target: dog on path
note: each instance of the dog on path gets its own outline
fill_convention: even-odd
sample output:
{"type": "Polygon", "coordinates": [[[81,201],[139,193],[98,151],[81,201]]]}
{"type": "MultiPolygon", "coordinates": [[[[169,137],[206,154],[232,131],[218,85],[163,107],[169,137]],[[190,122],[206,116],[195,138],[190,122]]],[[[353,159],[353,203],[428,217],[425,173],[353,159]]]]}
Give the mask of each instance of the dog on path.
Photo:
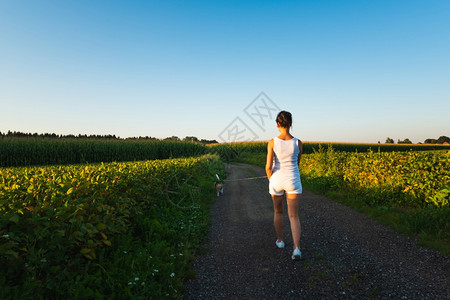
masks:
{"type": "Polygon", "coordinates": [[[218,198],[221,195],[223,195],[224,189],[224,185],[222,180],[220,180],[219,176],[216,174],[217,181],[216,179],[215,183],[215,187],[217,195],[218,198]]]}

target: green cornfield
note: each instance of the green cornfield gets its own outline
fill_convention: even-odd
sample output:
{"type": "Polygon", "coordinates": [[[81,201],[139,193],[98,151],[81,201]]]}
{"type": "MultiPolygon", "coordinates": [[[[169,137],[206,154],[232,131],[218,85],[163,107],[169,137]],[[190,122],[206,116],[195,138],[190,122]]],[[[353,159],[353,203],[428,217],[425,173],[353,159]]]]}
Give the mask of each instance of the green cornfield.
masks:
{"type": "Polygon", "coordinates": [[[0,138],[0,167],[43,165],[51,165],[87,163],[122,161],[133,161],[197,156],[206,153],[206,147],[202,144],[186,142],[160,141],[118,140],[65,139],[54,139],[12,138],[0,138]]]}

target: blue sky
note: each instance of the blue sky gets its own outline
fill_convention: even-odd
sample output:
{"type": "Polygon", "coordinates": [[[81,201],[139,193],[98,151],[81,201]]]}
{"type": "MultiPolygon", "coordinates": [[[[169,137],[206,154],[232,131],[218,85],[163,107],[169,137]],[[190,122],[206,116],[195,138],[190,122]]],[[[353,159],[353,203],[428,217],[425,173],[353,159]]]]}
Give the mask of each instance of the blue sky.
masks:
{"type": "Polygon", "coordinates": [[[137,136],[152,136],[162,138],[175,135],[181,138],[188,136],[219,140],[220,133],[230,128],[236,118],[253,133],[252,139],[266,140],[277,134],[272,111],[267,111],[264,126],[258,126],[245,110],[263,91],[276,107],[292,112],[294,120],[292,134],[305,141],[384,142],[387,136],[395,140],[408,138],[415,142],[450,134],[450,1],[152,1],[15,1],[5,0],[0,3],[0,131],[13,131],[66,134],[115,134],[122,137],[137,136]]]}

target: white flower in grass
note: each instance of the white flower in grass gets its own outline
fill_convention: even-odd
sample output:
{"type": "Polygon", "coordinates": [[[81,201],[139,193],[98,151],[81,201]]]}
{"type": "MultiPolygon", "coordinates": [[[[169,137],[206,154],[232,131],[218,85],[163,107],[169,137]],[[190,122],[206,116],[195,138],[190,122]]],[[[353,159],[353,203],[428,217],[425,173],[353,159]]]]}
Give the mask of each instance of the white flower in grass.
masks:
{"type": "Polygon", "coordinates": [[[123,251],[124,254],[127,254],[127,251],[123,251]]]}
{"type": "Polygon", "coordinates": [[[158,272],[160,271],[156,269],[152,270],[157,273],[158,272]]]}
{"type": "Polygon", "coordinates": [[[1,237],[5,238],[9,238],[9,236],[10,235],[6,234],[1,237]]]}
{"type": "Polygon", "coordinates": [[[175,275],[175,273],[171,273],[170,276],[170,277],[174,277],[175,275]]]}
{"type": "Polygon", "coordinates": [[[139,277],[135,277],[134,281],[135,279],[135,281],[139,281],[139,277]]]}
{"type": "Polygon", "coordinates": [[[132,282],[128,282],[128,285],[132,285],[133,283],[132,282]]]}

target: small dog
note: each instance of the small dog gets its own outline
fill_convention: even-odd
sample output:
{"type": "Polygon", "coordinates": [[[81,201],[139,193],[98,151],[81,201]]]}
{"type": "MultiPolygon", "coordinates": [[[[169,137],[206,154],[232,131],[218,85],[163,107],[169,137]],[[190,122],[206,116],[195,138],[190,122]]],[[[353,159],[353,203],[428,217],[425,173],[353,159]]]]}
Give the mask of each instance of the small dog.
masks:
{"type": "Polygon", "coordinates": [[[217,196],[218,198],[221,194],[222,196],[224,191],[224,186],[223,182],[222,182],[217,174],[216,175],[217,179],[215,183],[215,185],[217,196]]]}

